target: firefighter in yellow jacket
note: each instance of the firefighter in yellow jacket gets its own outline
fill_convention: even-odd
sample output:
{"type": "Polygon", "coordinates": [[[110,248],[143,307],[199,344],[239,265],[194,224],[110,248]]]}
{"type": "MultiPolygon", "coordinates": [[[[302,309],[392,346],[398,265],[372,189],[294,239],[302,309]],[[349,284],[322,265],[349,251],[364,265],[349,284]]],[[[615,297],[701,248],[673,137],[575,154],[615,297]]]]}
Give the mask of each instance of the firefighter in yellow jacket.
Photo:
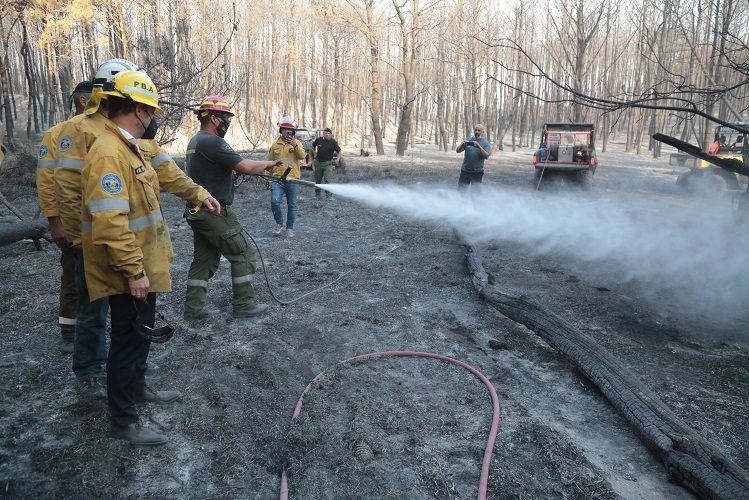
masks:
{"type": "Polygon", "coordinates": [[[81,214],[82,192],[81,173],[85,157],[93,143],[104,130],[108,121],[106,103],[101,103],[101,86],[112,78],[117,72],[137,69],[135,63],[122,59],[111,59],[99,66],[93,79],[94,89],[83,114],[74,117],[63,124],[57,146],[54,174],[56,203],[66,238],[75,255],[77,299],[73,361],[72,366],[79,394],[86,399],[107,397],[101,380],[105,378],[104,367],[107,359],[106,322],[109,302],[105,299],[90,301],[85,278],[83,256],[81,246],[81,214]]]}
{"type": "MultiPolygon", "coordinates": [[[[58,146],[55,173],[56,196],[61,220],[67,237],[73,247],[80,249],[81,235],[81,211],[82,195],[81,172],[85,158],[94,142],[104,131],[109,123],[106,95],[100,88],[120,72],[134,70],[138,66],[124,59],[111,59],[102,64],[97,70],[94,80],[94,91],[83,115],[72,118],[64,126],[58,146]]],[[[90,299],[84,272],[83,253],[77,253],[76,260],[78,300],[73,368],[80,393],[86,398],[104,397],[104,392],[100,380],[104,375],[104,367],[107,357],[106,332],[107,298],[90,299]]],[[[160,148],[154,139],[140,139],[138,143],[141,154],[157,172],[160,186],[170,193],[198,205],[209,199],[211,203],[218,204],[207,191],[190,180],[167,153],[160,148]]]]}
{"type": "MultiPolygon", "coordinates": [[[[170,402],[181,396],[175,391],[153,391],[146,386],[145,378],[150,341],[138,332],[137,324],[154,327],[156,292],[167,292],[171,290],[170,266],[173,254],[168,229],[161,212],[159,176],[141,152],[138,139],[154,139],[157,125],[155,114],[160,111],[157,88],[146,74],[138,71],[126,71],[117,74],[102,92],[108,103],[109,122],[86,156],[83,169],[82,242],[87,286],[92,301],[108,296],[111,315],[110,349],[107,364],[107,388],[112,435],[138,445],[158,445],[167,442],[164,436],[140,425],[135,403],[142,401],[170,402]]],[[[207,210],[213,212],[220,208],[213,198],[208,198],[201,205],[207,210]]]]}
{"type": "MultiPolygon", "coordinates": [[[[291,168],[287,177],[297,179],[301,177],[300,165],[306,154],[303,144],[295,136],[296,123],[291,116],[283,116],[278,124],[279,128],[279,137],[270,147],[268,153],[268,160],[282,161],[282,165],[275,168],[274,175],[282,176],[287,168],[291,168]]],[[[286,237],[293,237],[298,207],[297,203],[300,185],[295,183],[272,181],[270,186],[271,196],[271,209],[276,224],[272,231],[272,235],[279,236],[284,226],[284,218],[281,206],[282,199],[285,194],[287,200],[286,237]]]]}
{"type": "MultiPolygon", "coordinates": [[[[76,304],[77,300],[75,266],[75,253],[65,235],[58,209],[55,193],[55,185],[54,181],[57,151],[57,147],[62,130],[66,122],[62,122],[46,130],[38,149],[38,153],[36,181],[39,205],[41,210],[41,215],[48,219],[52,239],[61,251],[60,263],[62,268],[60,287],[58,322],[62,337],[61,350],[66,353],[72,353],[75,328],[76,304]]],[[[91,81],[86,80],[78,83],[71,96],[76,116],[82,114],[92,91],[93,85],[91,81]]]]}

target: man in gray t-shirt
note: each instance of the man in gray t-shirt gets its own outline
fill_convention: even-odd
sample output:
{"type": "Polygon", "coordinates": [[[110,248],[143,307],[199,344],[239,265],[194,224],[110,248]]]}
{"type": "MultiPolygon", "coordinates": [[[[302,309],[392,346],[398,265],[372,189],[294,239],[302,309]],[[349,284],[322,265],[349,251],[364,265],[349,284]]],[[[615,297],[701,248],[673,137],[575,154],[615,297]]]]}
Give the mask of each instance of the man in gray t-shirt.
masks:
{"type": "Polygon", "coordinates": [[[235,168],[243,159],[224,139],[205,130],[200,130],[189,142],[186,153],[185,168],[186,173],[196,182],[212,193],[217,193],[213,196],[222,204],[232,205],[234,196],[233,173],[235,168]]]}
{"type": "Polygon", "coordinates": [[[481,183],[484,171],[484,162],[491,154],[491,145],[484,136],[485,131],[483,125],[479,124],[474,126],[474,136],[466,138],[456,149],[457,153],[465,152],[459,179],[459,189],[467,188],[472,183],[481,183]]]}
{"type": "Polygon", "coordinates": [[[184,316],[187,321],[199,320],[207,317],[204,307],[206,302],[208,282],[218,269],[221,256],[225,257],[231,265],[233,296],[233,317],[238,318],[254,317],[266,311],[268,306],[264,304],[256,304],[254,290],[250,280],[256,269],[256,258],[254,249],[249,243],[231,205],[234,198],[233,172],[252,175],[277,167],[281,162],[244,159],[235,152],[223,138],[228,130],[233,114],[226,98],[218,95],[206,96],[197,113],[201,129],[190,141],[186,152],[185,171],[198,184],[208,189],[221,204],[220,213],[210,214],[188,207],[184,215],[194,234],[194,253],[188,276],[184,316]]]}

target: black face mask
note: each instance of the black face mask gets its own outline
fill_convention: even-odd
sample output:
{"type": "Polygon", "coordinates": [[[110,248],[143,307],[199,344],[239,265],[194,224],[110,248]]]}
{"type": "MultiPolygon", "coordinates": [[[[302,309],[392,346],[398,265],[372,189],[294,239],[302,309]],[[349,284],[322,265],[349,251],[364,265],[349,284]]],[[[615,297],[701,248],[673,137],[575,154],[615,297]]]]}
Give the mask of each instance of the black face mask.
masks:
{"type": "MultiPolygon", "coordinates": [[[[158,128],[158,121],[154,113],[152,116],[148,126],[146,127],[144,132],[141,138],[144,139],[155,139],[158,128]]],[[[142,126],[143,122],[138,118],[142,126]]]]}
{"type": "Polygon", "coordinates": [[[224,118],[223,117],[219,117],[220,122],[218,126],[217,124],[216,131],[218,136],[222,138],[224,138],[227,132],[230,125],[230,122],[224,118]]]}
{"type": "Polygon", "coordinates": [[[295,136],[295,131],[292,129],[287,129],[283,128],[285,129],[281,129],[281,135],[287,140],[295,136]]]}

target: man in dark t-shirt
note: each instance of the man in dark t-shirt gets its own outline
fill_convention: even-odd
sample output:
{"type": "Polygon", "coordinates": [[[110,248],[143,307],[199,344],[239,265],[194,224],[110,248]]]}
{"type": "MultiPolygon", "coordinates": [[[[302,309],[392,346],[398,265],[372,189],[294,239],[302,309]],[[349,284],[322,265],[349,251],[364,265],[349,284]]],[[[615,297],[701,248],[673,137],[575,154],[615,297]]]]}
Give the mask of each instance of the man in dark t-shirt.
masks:
{"type": "MultiPolygon", "coordinates": [[[[316,184],[321,184],[324,178],[325,183],[332,183],[334,180],[333,164],[336,168],[340,166],[342,156],[341,149],[336,140],[332,138],[332,130],[329,128],[325,128],[322,137],[318,137],[312,144],[311,151],[313,162],[314,175],[316,184]],[[333,159],[337,152],[337,158],[333,159]]],[[[315,192],[316,198],[321,198],[322,194],[322,190],[316,187],[315,192]]],[[[326,192],[328,198],[332,198],[332,193],[326,192]]]]}
{"type": "Polygon", "coordinates": [[[257,316],[267,310],[268,305],[255,303],[255,294],[250,280],[256,269],[256,257],[254,248],[249,244],[231,206],[234,198],[233,173],[253,175],[275,168],[279,162],[242,159],[223,138],[228,130],[233,114],[226,98],[216,95],[205,97],[197,113],[201,126],[200,130],[189,142],[186,153],[185,171],[194,181],[211,192],[221,205],[220,214],[210,214],[196,210],[190,205],[185,212],[185,216],[194,234],[194,255],[188,274],[184,318],[189,321],[206,318],[207,314],[203,309],[206,301],[208,281],[216,272],[222,255],[231,263],[233,295],[233,314],[235,318],[244,318],[257,316]]]}

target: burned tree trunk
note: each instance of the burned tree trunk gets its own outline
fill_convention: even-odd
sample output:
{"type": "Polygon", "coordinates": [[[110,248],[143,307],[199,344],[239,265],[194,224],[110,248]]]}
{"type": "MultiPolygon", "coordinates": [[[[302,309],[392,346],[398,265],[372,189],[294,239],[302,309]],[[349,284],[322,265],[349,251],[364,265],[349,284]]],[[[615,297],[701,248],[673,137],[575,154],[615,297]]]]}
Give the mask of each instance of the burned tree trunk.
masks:
{"type": "Polygon", "coordinates": [[[664,403],[613,356],[590,338],[551,312],[543,309],[525,297],[512,296],[499,289],[483,268],[479,254],[473,246],[466,244],[468,251],[466,256],[474,284],[483,299],[504,315],[532,330],[551,346],[560,351],[582,371],[585,375],[625,417],[645,444],[664,465],[671,479],[692,491],[702,498],[736,499],[749,497],[749,477],[746,472],[733,463],[716,448],[696,433],[667,408],[664,403]]]}

